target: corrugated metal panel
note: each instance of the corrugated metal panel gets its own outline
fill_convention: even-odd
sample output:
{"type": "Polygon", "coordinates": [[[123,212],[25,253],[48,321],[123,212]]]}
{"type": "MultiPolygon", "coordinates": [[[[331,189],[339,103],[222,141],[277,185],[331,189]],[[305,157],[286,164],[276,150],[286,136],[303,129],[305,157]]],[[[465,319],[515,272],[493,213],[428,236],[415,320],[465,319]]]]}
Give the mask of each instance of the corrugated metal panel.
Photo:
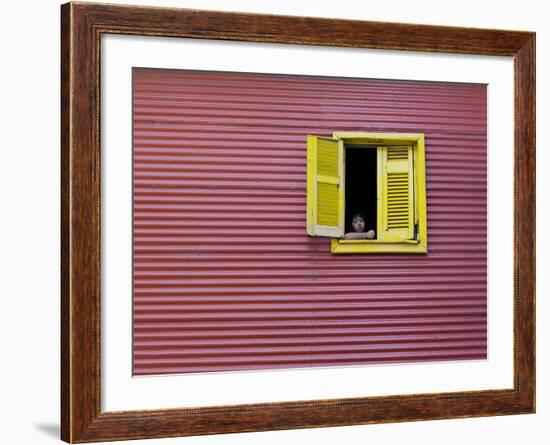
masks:
{"type": "Polygon", "coordinates": [[[486,358],[486,87],[482,85],[157,70],[134,70],[134,374],[139,375],[215,371],[486,358]],[[330,240],[306,237],[306,134],[329,135],[334,131],[405,131],[426,133],[426,156],[429,254],[425,255],[330,255],[330,240]]]}

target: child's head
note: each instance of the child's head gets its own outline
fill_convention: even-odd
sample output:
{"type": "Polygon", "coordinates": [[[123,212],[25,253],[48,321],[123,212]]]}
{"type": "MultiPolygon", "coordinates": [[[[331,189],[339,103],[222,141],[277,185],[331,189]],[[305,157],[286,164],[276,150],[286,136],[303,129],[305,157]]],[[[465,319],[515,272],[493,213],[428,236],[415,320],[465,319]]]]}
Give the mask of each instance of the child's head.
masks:
{"type": "Polygon", "coordinates": [[[351,226],[353,232],[361,233],[365,231],[365,220],[364,216],[360,213],[359,213],[352,215],[351,226]]]}

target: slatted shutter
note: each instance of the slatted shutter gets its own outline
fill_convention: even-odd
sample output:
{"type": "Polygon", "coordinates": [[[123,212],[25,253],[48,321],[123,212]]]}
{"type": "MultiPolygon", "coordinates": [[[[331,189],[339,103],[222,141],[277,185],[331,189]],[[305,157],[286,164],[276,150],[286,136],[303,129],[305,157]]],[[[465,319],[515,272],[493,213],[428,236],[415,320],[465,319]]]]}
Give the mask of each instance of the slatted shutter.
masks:
{"type": "Polygon", "coordinates": [[[396,241],[411,240],[415,238],[414,184],[413,157],[413,151],[411,146],[390,146],[383,148],[382,183],[382,229],[379,234],[379,238],[386,241],[396,241]]]}
{"type": "Polygon", "coordinates": [[[307,167],[307,234],[311,236],[323,236],[335,238],[343,237],[344,231],[343,188],[345,183],[343,176],[343,143],[337,139],[313,136],[308,136],[307,167]]]}

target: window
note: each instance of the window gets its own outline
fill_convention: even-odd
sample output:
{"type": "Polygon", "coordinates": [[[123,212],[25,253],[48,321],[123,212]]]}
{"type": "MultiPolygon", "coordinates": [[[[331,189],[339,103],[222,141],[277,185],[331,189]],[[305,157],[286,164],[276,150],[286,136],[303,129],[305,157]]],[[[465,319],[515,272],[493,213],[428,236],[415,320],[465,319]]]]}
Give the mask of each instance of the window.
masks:
{"type": "Polygon", "coordinates": [[[308,136],[307,143],[307,235],[333,238],[331,253],[427,253],[427,233],[424,140],[424,134],[376,133],[335,132],[332,137],[308,136]],[[364,233],[352,233],[352,216],[360,213],[364,220],[364,233]]]}

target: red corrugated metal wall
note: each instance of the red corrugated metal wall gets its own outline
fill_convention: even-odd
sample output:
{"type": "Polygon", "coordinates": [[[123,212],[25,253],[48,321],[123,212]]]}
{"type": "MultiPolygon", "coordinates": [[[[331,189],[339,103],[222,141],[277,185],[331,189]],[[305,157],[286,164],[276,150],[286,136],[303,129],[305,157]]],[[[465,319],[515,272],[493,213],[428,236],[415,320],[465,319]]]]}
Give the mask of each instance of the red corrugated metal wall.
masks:
{"type": "Polygon", "coordinates": [[[482,85],[206,72],[135,69],[134,74],[134,371],[136,375],[442,360],[486,359],[486,87],[482,85]],[[331,255],[328,239],[306,237],[306,134],[329,135],[335,130],[424,132],[426,137],[426,153],[429,251],[428,255],[331,255]]]}

